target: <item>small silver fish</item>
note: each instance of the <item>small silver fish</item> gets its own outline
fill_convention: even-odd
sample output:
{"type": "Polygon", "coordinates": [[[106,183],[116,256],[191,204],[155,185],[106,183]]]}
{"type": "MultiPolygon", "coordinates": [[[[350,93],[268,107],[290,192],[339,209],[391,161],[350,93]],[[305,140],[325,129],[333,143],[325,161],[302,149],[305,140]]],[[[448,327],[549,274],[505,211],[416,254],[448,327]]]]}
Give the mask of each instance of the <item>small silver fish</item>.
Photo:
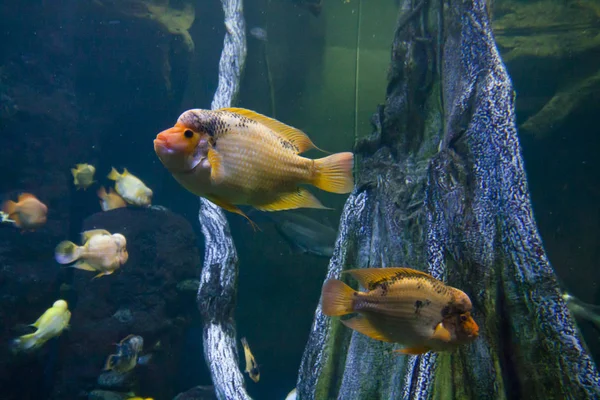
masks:
{"type": "Polygon", "coordinates": [[[253,27],[250,31],[250,35],[257,39],[261,41],[266,42],[268,41],[268,37],[267,32],[264,28],[258,27],[253,27]]]}
{"type": "Polygon", "coordinates": [[[334,246],[338,231],[334,229],[300,213],[292,212],[281,212],[276,214],[270,213],[265,215],[274,222],[277,231],[288,243],[293,250],[300,253],[310,254],[322,257],[332,258],[334,246]]]}
{"type": "Polygon", "coordinates": [[[588,320],[594,324],[596,329],[600,330],[600,306],[590,304],[586,303],[571,295],[565,292],[562,296],[568,307],[570,311],[576,318],[588,320]]]}

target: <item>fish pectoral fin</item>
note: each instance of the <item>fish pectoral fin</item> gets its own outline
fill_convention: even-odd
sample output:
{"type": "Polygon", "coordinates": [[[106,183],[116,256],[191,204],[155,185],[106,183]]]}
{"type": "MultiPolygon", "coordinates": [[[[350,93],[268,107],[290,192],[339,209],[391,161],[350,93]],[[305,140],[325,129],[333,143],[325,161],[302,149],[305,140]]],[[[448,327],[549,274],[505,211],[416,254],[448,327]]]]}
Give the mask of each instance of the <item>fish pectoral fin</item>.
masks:
{"type": "Polygon", "coordinates": [[[89,271],[98,271],[88,263],[85,261],[81,260],[74,264],[73,263],[73,267],[77,269],[89,271]]]}
{"type": "Polygon", "coordinates": [[[385,282],[395,277],[425,277],[435,279],[430,275],[420,271],[409,268],[367,268],[363,269],[354,269],[345,271],[342,273],[348,273],[360,283],[363,288],[369,288],[373,283],[385,282]]]}
{"type": "Polygon", "coordinates": [[[99,235],[111,235],[111,233],[106,230],[102,229],[94,229],[96,230],[91,230],[82,232],[81,235],[81,240],[84,245],[88,240],[94,236],[99,235]]]}
{"type": "Polygon", "coordinates": [[[387,342],[391,341],[383,334],[376,329],[369,320],[368,318],[360,314],[357,315],[357,316],[341,321],[345,326],[369,337],[373,339],[382,341],[387,342]]]}
{"type": "Polygon", "coordinates": [[[400,353],[406,355],[419,355],[424,354],[430,351],[431,350],[429,347],[425,346],[414,346],[412,347],[406,347],[398,350],[394,350],[394,352],[400,353]]]}
{"type": "Polygon", "coordinates": [[[314,195],[304,188],[299,187],[293,192],[281,194],[276,200],[269,203],[258,205],[253,205],[254,208],[263,211],[277,211],[301,208],[330,209],[332,209],[324,206],[314,195]]]}
{"type": "Polygon", "coordinates": [[[451,335],[449,331],[442,325],[444,324],[440,322],[436,327],[432,336],[432,339],[436,339],[447,343],[451,341],[451,335]]]}
{"type": "Polygon", "coordinates": [[[214,184],[218,184],[222,182],[224,178],[224,172],[222,162],[222,157],[220,153],[215,149],[211,148],[208,152],[207,158],[211,166],[211,182],[214,184]]]}
{"type": "Polygon", "coordinates": [[[297,128],[292,127],[272,118],[266,116],[247,109],[239,108],[224,108],[219,111],[225,111],[234,113],[246,117],[267,127],[282,138],[292,143],[296,147],[297,153],[302,153],[311,149],[316,149],[323,151],[314,145],[314,144],[306,134],[297,128]]]}
{"type": "Polygon", "coordinates": [[[252,227],[254,231],[260,231],[260,229],[244,212],[234,205],[218,198],[212,196],[208,197],[208,195],[206,198],[213,203],[222,208],[230,212],[235,213],[242,216],[248,220],[252,227]]]}

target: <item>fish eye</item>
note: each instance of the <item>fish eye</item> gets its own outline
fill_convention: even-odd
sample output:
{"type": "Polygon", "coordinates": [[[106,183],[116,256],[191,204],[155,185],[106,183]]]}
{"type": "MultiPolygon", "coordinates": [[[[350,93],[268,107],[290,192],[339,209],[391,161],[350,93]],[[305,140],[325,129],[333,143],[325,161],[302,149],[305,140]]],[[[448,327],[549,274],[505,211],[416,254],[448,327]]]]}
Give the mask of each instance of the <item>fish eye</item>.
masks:
{"type": "Polygon", "coordinates": [[[462,315],[461,314],[460,319],[462,322],[466,322],[468,318],[466,317],[468,316],[462,315]]]}
{"type": "Polygon", "coordinates": [[[188,129],[184,131],[184,136],[189,139],[190,138],[192,138],[194,134],[193,133],[191,130],[188,129]]]}

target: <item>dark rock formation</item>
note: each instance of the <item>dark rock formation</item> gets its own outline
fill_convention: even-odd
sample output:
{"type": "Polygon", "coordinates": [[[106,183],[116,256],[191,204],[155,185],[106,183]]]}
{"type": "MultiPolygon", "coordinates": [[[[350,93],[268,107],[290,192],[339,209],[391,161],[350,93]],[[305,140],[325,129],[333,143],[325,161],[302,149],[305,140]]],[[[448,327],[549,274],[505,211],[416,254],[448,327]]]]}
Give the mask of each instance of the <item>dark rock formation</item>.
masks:
{"type": "Polygon", "coordinates": [[[373,398],[432,399],[520,398],[533,399],[564,398],[588,399],[600,397],[600,376],[581,340],[564,301],[535,224],[515,126],[513,89],[493,39],[484,0],[456,1],[404,3],[392,49],[392,62],[386,102],[374,119],[377,131],[356,149],[362,157],[357,178],[357,188],[347,202],[340,226],[340,234],[327,276],[338,278],[344,269],[351,267],[411,266],[425,270],[469,294],[474,304],[474,318],[481,327],[479,340],[452,353],[399,356],[390,352],[395,346],[373,340],[343,327],[337,319],[326,318],[318,307],[300,371],[297,390],[301,399],[341,398],[345,400],[373,398]]]}
{"type": "Polygon", "coordinates": [[[77,398],[78,394],[99,387],[101,382],[103,389],[133,389],[137,393],[143,393],[159,398],[169,398],[174,396],[173,389],[180,355],[185,350],[179,342],[194,307],[187,296],[182,297],[177,287],[181,282],[198,276],[200,261],[196,245],[196,237],[189,223],[183,218],[170,212],[150,209],[122,208],[90,216],[84,223],[83,230],[100,229],[125,234],[129,258],[126,264],[112,275],[92,280],[94,273],[83,271],[74,271],[73,289],[78,299],[71,302],[72,316],[68,340],[63,350],[61,368],[55,384],[54,399],[77,398]],[[105,378],[97,382],[107,356],[115,351],[115,344],[129,334],[137,334],[144,338],[145,351],[150,351],[159,340],[160,345],[149,365],[136,367],[132,383],[105,378]]]}

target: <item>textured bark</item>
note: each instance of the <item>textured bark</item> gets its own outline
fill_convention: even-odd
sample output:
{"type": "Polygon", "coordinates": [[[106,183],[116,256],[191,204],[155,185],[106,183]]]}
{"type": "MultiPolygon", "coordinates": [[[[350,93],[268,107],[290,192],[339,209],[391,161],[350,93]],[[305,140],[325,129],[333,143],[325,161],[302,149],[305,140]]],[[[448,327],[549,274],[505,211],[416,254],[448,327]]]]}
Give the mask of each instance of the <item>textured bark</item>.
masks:
{"type": "MultiPolygon", "coordinates": [[[[213,384],[218,398],[224,400],[251,399],[245,390],[244,379],[238,365],[237,340],[234,317],[237,290],[238,262],[237,254],[223,210],[204,198],[200,198],[199,219],[205,239],[205,254],[197,300],[203,319],[203,344],[205,359],[210,370],[213,384]]],[[[215,109],[229,106],[234,102],[239,90],[240,79],[246,58],[246,46],[245,25],[241,0],[222,0],[225,17],[226,34],[219,66],[219,83],[211,107],[215,109]]]]}
{"type": "Polygon", "coordinates": [[[394,40],[386,103],[374,117],[375,133],[356,147],[360,162],[357,171],[357,186],[345,205],[335,252],[329,267],[328,278],[338,278],[344,269],[387,266],[413,266],[468,292],[474,304],[474,317],[480,327],[480,338],[452,353],[401,356],[391,353],[396,346],[374,340],[345,328],[336,320],[323,315],[319,306],[300,369],[298,388],[300,399],[508,399],[583,399],[600,397],[600,381],[597,369],[587,353],[564,302],[535,225],[515,125],[513,88],[493,40],[485,2],[481,0],[404,1],[394,40]]]}

